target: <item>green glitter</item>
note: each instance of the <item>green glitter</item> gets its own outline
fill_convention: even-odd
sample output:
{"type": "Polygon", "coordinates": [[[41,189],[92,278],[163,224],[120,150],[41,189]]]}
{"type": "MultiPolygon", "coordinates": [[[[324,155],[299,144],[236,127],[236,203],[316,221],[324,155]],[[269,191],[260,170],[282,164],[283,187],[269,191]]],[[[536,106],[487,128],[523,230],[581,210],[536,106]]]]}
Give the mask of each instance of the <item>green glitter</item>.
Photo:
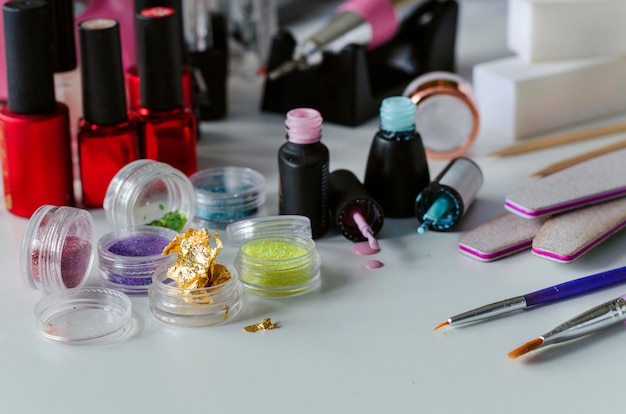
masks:
{"type": "Polygon", "coordinates": [[[312,278],[311,267],[312,258],[304,248],[294,244],[277,240],[259,240],[250,242],[242,246],[242,252],[256,260],[242,262],[241,275],[242,281],[249,284],[260,286],[289,286],[308,282],[312,278]]]}
{"type": "Polygon", "coordinates": [[[151,221],[145,225],[154,226],[169,228],[175,231],[179,232],[183,229],[187,219],[185,215],[180,213],[176,209],[176,211],[166,213],[162,218],[151,221]]]}
{"type": "Polygon", "coordinates": [[[304,255],[308,252],[303,248],[283,241],[262,240],[254,242],[248,244],[243,247],[243,252],[253,257],[258,258],[272,260],[283,260],[296,258],[304,255]]]}

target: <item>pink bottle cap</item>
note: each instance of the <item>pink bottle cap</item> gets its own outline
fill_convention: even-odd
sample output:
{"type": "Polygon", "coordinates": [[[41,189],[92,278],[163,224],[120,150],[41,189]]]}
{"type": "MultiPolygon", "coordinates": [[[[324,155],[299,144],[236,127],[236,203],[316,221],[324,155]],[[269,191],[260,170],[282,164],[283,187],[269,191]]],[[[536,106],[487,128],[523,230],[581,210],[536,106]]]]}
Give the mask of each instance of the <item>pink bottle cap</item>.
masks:
{"type": "Polygon", "coordinates": [[[319,142],[321,138],[321,132],[323,120],[320,113],[317,110],[309,108],[298,108],[292,110],[287,113],[285,123],[288,141],[299,144],[307,144],[319,142]]]}

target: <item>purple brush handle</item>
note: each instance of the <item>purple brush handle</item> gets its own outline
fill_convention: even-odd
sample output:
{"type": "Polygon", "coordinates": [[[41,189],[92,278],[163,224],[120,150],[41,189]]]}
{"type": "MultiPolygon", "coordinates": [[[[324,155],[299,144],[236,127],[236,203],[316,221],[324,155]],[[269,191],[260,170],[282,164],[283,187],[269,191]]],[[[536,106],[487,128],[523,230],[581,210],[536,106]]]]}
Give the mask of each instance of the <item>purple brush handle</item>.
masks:
{"type": "Polygon", "coordinates": [[[546,303],[571,297],[615,284],[626,281],[626,266],[618,268],[577,279],[547,288],[523,295],[527,307],[546,303]]]}

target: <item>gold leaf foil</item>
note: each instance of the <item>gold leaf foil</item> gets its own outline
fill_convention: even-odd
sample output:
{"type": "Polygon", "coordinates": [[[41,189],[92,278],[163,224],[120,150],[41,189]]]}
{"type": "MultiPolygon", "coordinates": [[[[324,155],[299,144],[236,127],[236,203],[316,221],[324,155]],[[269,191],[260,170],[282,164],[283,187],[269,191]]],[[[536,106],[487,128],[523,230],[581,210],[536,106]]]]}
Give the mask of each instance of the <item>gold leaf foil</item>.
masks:
{"type": "Polygon", "coordinates": [[[213,302],[208,290],[196,290],[220,285],[230,279],[231,275],[226,267],[216,262],[217,258],[223,247],[218,232],[214,232],[215,248],[210,247],[211,234],[205,229],[189,229],[184,233],[177,235],[165,248],[162,254],[166,255],[176,253],[177,257],[176,263],[168,269],[167,275],[170,279],[174,280],[179,288],[185,289],[184,294],[192,297],[185,297],[185,301],[201,304],[209,304],[213,302]]]}
{"type": "Polygon", "coordinates": [[[265,318],[262,322],[244,327],[243,330],[245,332],[256,332],[260,330],[270,330],[275,329],[279,327],[280,326],[276,323],[271,322],[271,318],[267,317],[269,318],[265,318]]]}

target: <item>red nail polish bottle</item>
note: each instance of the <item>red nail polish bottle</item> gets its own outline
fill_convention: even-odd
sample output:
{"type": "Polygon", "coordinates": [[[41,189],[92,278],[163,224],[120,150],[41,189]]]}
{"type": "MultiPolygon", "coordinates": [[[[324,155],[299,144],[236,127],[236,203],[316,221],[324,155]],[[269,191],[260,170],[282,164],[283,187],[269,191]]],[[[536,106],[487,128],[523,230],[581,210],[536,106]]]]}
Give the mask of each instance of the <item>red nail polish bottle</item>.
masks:
{"type": "Polygon", "coordinates": [[[74,204],[68,107],[55,101],[52,59],[50,37],[52,32],[50,10],[46,1],[41,0],[9,1],[3,5],[3,11],[7,68],[8,100],[0,111],[0,141],[2,149],[2,161],[6,207],[11,213],[24,217],[30,217],[37,208],[45,204],[61,206],[74,204]]]}
{"type": "Polygon", "coordinates": [[[82,21],[79,25],[79,31],[84,117],[80,120],[78,133],[83,204],[87,207],[102,207],[107,188],[111,180],[121,168],[139,158],[136,121],[128,117],[127,112],[122,63],[119,25],[116,20],[108,18],[97,18],[82,21]]]}
{"type": "Polygon", "coordinates": [[[191,109],[184,107],[183,102],[181,75],[181,53],[177,22],[174,9],[166,7],[151,7],[143,10],[136,15],[137,45],[137,64],[140,82],[140,106],[138,110],[140,151],[144,157],[167,163],[189,176],[197,171],[196,146],[196,119],[191,109]]]}

